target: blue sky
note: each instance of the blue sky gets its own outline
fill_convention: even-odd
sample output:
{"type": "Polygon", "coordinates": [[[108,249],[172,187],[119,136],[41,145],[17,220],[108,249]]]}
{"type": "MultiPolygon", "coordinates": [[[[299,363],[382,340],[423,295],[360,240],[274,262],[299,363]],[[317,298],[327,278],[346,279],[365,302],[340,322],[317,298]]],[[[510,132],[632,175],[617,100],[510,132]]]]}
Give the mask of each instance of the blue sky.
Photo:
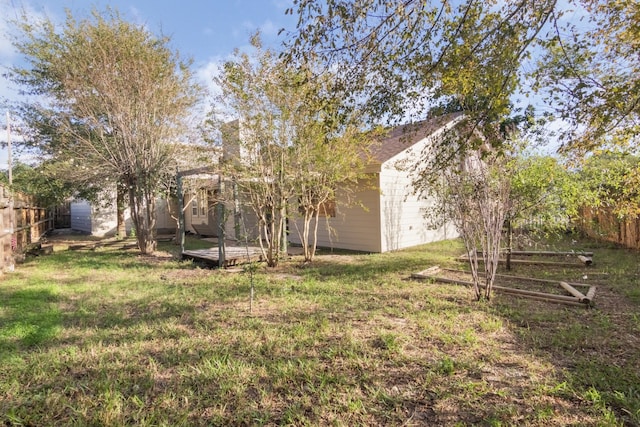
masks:
{"type": "MultiPolygon", "coordinates": [[[[246,49],[251,34],[260,29],[265,46],[277,48],[285,35],[277,36],[281,28],[292,30],[295,26],[295,17],[285,14],[285,10],[292,5],[292,0],[114,0],[0,0],[0,75],[4,73],[6,67],[21,59],[9,43],[7,19],[19,18],[23,9],[35,19],[46,15],[56,22],[62,22],[65,17],[65,9],[71,10],[76,17],[88,15],[94,5],[99,11],[109,6],[118,10],[126,20],[142,25],[156,35],[162,34],[171,38],[171,47],[179,52],[182,57],[194,59],[193,70],[203,84],[211,85],[213,76],[222,62],[229,58],[235,48],[246,49]]],[[[14,99],[19,96],[10,82],[0,76],[0,98],[14,99]]],[[[6,141],[6,111],[0,111],[0,141],[6,141]]],[[[0,149],[0,167],[6,166],[6,154],[0,149]]],[[[19,135],[12,135],[12,140],[17,139],[19,135]]]]}
{"type": "MultiPolygon", "coordinates": [[[[34,20],[46,15],[56,22],[62,22],[65,17],[65,9],[70,9],[76,17],[87,16],[94,6],[100,11],[109,6],[118,10],[127,21],[143,25],[154,34],[169,36],[171,40],[171,47],[180,52],[181,57],[193,59],[193,71],[203,85],[215,90],[212,79],[223,62],[229,58],[235,48],[248,49],[249,36],[260,29],[264,44],[277,49],[285,35],[278,36],[279,29],[295,30],[296,16],[285,15],[285,10],[292,5],[293,0],[93,0],[0,0],[0,98],[17,99],[18,95],[15,89],[2,75],[8,66],[20,60],[7,37],[8,26],[6,20],[18,18],[24,9],[34,20]]],[[[5,123],[6,111],[0,111],[0,141],[6,141],[5,123]]],[[[538,112],[545,110],[537,99],[523,99],[518,100],[524,104],[534,101],[538,106],[538,112]]],[[[0,168],[6,167],[6,150],[0,149],[0,168]]],[[[576,21],[580,16],[574,13],[566,15],[563,19],[576,21]]],[[[12,134],[12,140],[19,140],[19,135],[12,134]]]]}

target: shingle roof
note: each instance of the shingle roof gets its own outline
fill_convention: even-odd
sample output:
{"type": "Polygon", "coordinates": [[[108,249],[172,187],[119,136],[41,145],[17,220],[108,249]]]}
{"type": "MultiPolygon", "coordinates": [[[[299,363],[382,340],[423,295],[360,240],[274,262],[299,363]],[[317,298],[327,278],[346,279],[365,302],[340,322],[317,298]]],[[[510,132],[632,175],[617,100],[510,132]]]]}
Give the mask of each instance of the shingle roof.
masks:
{"type": "Polygon", "coordinates": [[[390,130],[387,134],[382,136],[379,143],[373,144],[370,154],[373,159],[381,164],[428,136],[432,134],[461,115],[463,113],[451,113],[440,116],[437,116],[423,121],[401,125],[390,130]]]}

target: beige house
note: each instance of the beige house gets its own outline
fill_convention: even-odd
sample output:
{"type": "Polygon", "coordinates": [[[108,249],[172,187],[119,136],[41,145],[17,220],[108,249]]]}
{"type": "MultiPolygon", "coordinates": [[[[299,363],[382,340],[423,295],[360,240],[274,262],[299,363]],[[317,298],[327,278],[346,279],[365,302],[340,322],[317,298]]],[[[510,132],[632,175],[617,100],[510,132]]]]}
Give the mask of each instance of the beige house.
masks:
{"type": "MultiPolygon", "coordinates": [[[[325,216],[319,218],[318,247],[336,248],[369,252],[387,252],[440,240],[457,237],[459,233],[451,223],[434,230],[429,225],[429,221],[425,216],[425,208],[435,202],[417,196],[414,192],[411,166],[418,162],[433,140],[452,127],[461,119],[458,113],[433,118],[417,124],[402,126],[391,130],[372,150],[372,160],[366,168],[367,176],[350,196],[357,204],[344,203],[345,195],[338,190],[336,203],[328,208],[325,216]]],[[[223,177],[209,174],[197,194],[186,195],[185,230],[201,235],[218,236],[218,211],[215,201],[220,182],[228,186],[223,177]]],[[[241,200],[225,203],[224,229],[226,238],[242,240],[245,233],[251,241],[259,235],[255,218],[248,207],[242,205],[241,200]]],[[[301,219],[292,219],[289,223],[289,240],[293,245],[301,243],[297,230],[302,228],[301,219]]],[[[238,120],[229,124],[230,134],[240,135],[238,120]]],[[[241,157],[242,153],[230,152],[224,146],[222,155],[228,158],[241,157]]]]}
{"type": "MultiPolygon", "coordinates": [[[[363,180],[351,195],[357,204],[343,203],[344,194],[338,189],[336,201],[319,221],[318,234],[318,247],[335,248],[371,252],[387,252],[440,240],[457,237],[458,233],[451,224],[432,230],[424,214],[426,209],[433,201],[418,197],[414,192],[411,168],[420,158],[435,138],[454,126],[461,117],[457,113],[433,118],[417,124],[398,127],[390,131],[372,150],[372,160],[366,168],[367,178],[363,180]]],[[[228,190],[232,184],[216,173],[204,173],[190,176],[188,185],[184,192],[185,214],[185,231],[215,238],[220,235],[217,201],[221,183],[228,190]]],[[[250,209],[237,200],[225,202],[223,224],[226,239],[243,241],[245,234],[251,241],[258,237],[257,223],[250,209]]],[[[166,201],[159,201],[158,206],[158,229],[175,230],[177,207],[168,205],[166,201]]],[[[297,228],[302,228],[301,220],[292,219],[289,224],[289,239],[292,244],[300,244],[297,228]]],[[[242,153],[228,153],[225,146],[221,154],[225,157],[234,157],[242,153]]],[[[229,124],[239,136],[238,121],[229,124]]]]}
{"type": "MultiPolygon", "coordinates": [[[[402,126],[394,129],[372,149],[373,160],[367,167],[368,180],[362,182],[356,190],[355,199],[359,201],[359,206],[342,204],[339,190],[334,210],[328,215],[319,219],[318,236],[318,247],[337,248],[370,252],[387,252],[445,239],[457,237],[458,233],[454,226],[450,224],[437,229],[431,229],[425,216],[425,208],[434,201],[422,199],[413,193],[411,166],[417,162],[434,139],[455,125],[460,119],[459,113],[441,116],[413,125],[402,126]]],[[[301,243],[295,228],[300,227],[302,222],[298,221],[290,226],[291,243],[297,244],[301,243]]]]}

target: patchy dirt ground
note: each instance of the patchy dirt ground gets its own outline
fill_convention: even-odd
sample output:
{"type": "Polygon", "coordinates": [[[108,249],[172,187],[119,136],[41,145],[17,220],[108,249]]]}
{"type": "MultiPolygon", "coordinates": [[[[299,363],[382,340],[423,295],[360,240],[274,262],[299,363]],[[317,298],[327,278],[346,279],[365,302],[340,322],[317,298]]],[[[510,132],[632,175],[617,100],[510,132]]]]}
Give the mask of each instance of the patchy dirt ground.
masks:
{"type": "MultiPolygon", "coordinates": [[[[345,291],[344,299],[353,299],[367,309],[341,312],[335,319],[327,315],[328,324],[344,324],[350,335],[345,338],[339,328],[335,333],[335,340],[345,340],[345,351],[359,351],[362,345],[364,372],[347,370],[349,359],[339,355],[326,362],[328,370],[364,378],[383,389],[378,399],[393,409],[406,425],[500,425],[502,419],[509,425],[607,425],[600,411],[612,411],[620,421],[630,426],[639,415],[631,413],[627,402],[639,391],[638,386],[625,380],[638,378],[640,362],[640,318],[633,288],[639,286],[638,254],[608,250],[608,257],[600,258],[596,250],[595,264],[587,268],[519,266],[507,274],[583,283],[597,287],[593,308],[567,306],[497,293],[491,304],[477,305],[468,294],[445,287],[439,288],[428,283],[414,284],[407,279],[412,271],[401,271],[405,285],[388,286],[387,272],[356,272],[345,280],[362,281],[363,289],[355,287],[345,291]],[[382,353],[375,366],[367,366],[369,354],[382,353]],[[430,310],[437,314],[432,323],[419,317],[430,310]],[[487,415],[495,415],[494,424],[487,422],[487,415]]],[[[354,266],[364,261],[360,255],[320,253],[312,265],[302,265],[299,255],[274,269],[261,269],[260,274],[272,285],[303,282],[307,270],[311,270],[317,283],[330,281],[336,266],[354,266]]],[[[284,290],[273,291],[273,301],[257,300],[253,313],[237,317],[227,326],[232,331],[248,317],[263,321],[265,326],[290,325],[316,315],[321,309],[321,303],[310,302],[300,308],[292,303],[286,310],[282,308],[284,290]]],[[[183,285],[203,279],[244,273],[240,267],[223,271],[198,268],[163,271],[161,280],[183,285]]],[[[198,305],[195,317],[222,312],[246,312],[246,301],[234,301],[224,305],[213,301],[206,301],[198,305]]],[[[74,245],[96,246],[96,240],[82,234],[49,236],[48,241],[61,249],[74,245]]],[[[500,279],[500,285],[556,294],[565,293],[559,286],[500,279]]],[[[161,265],[176,258],[168,251],[147,256],[137,255],[146,263],[161,265]]],[[[356,397],[370,403],[375,400],[364,391],[354,388],[356,397]]],[[[469,275],[450,272],[447,277],[469,280],[469,275]]],[[[288,286],[286,292],[295,296],[294,286],[288,286]]]]}

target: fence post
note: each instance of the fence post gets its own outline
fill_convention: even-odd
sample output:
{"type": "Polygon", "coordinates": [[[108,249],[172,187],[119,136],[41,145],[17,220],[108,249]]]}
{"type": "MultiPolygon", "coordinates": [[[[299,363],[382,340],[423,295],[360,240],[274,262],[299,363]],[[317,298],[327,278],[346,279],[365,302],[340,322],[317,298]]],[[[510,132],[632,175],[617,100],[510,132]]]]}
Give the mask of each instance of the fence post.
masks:
{"type": "Polygon", "coordinates": [[[14,262],[13,251],[17,242],[17,238],[15,235],[15,218],[13,206],[13,196],[6,187],[0,184],[0,202],[2,205],[2,214],[0,220],[1,224],[0,231],[2,232],[2,236],[0,239],[0,272],[10,271],[14,271],[14,262]]]}

